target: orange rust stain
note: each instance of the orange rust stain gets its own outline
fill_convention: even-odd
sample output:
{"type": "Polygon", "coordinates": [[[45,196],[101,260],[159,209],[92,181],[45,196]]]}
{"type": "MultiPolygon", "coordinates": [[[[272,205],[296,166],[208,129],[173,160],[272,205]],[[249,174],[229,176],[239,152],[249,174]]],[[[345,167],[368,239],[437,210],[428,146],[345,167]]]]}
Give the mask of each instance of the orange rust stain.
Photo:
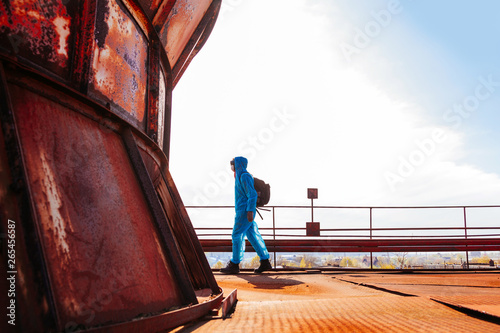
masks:
{"type": "Polygon", "coordinates": [[[68,45],[67,41],[70,34],[71,19],[62,1],[35,0],[11,0],[7,5],[3,4],[0,8],[0,34],[6,34],[15,54],[21,51],[28,50],[33,55],[46,61],[56,63],[62,67],[68,66],[68,45]]]}
{"type": "Polygon", "coordinates": [[[102,17],[105,21],[96,23],[96,43],[94,47],[93,68],[93,84],[95,89],[128,112],[140,122],[144,120],[146,103],[145,101],[147,81],[147,41],[133,22],[115,1],[109,1],[105,9],[100,7],[99,10],[106,10],[102,17]]]}
{"type": "Polygon", "coordinates": [[[47,153],[43,149],[40,153],[40,160],[41,168],[38,169],[39,173],[38,176],[42,186],[42,190],[45,197],[43,202],[38,203],[49,213],[49,217],[51,222],[49,229],[54,235],[50,238],[57,240],[58,247],[57,250],[60,251],[59,257],[62,258],[65,264],[69,265],[70,259],[69,246],[67,240],[66,228],[72,231],[71,224],[66,224],[64,221],[68,222],[69,220],[65,210],[61,213],[61,209],[63,208],[63,203],[58,185],[55,179],[53,167],[47,160],[47,153]]]}

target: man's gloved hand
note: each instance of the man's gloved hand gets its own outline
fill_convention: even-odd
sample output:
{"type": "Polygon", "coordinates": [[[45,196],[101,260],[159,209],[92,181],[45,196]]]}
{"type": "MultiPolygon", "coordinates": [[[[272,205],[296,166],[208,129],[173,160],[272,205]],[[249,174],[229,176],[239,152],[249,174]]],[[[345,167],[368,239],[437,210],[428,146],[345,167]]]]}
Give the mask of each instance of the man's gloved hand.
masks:
{"type": "Polygon", "coordinates": [[[247,218],[249,222],[252,222],[253,220],[253,212],[251,211],[247,211],[247,218]]]}

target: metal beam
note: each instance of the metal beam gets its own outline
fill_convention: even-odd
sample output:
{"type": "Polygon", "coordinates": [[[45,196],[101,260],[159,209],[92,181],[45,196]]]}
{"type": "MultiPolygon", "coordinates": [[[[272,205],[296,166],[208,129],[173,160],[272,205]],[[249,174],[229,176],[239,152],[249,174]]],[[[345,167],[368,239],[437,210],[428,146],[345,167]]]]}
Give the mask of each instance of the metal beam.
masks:
{"type": "MultiPolygon", "coordinates": [[[[476,251],[500,251],[500,238],[469,239],[395,239],[373,240],[346,239],[332,240],[307,240],[299,239],[277,240],[265,240],[268,250],[275,252],[411,252],[476,251]]],[[[230,239],[224,240],[217,240],[201,239],[200,242],[205,252],[232,252],[232,244],[230,239]]],[[[246,248],[247,251],[255,251],[247,241],[246,248]]]]}
{"type": "Polygon", "coordinates": [[[143,161],[131,130],[128,128],[123,131],[123,140],[142,189],[154,220],[165,245],[165,254],[175,269],[173,271],[180,289],[184,298],[184,304],[194,304],[198,303],[196,296],[187,271],[181,256],[178,245],[166,217],[152,182],[143,161]]]}

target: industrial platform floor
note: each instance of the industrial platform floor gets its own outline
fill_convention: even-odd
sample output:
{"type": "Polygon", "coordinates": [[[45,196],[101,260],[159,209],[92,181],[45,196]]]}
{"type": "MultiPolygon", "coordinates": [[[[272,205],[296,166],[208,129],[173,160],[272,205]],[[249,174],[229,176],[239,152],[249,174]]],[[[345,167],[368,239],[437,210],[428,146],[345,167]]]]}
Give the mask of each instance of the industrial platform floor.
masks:
{"type": "Polygon", "coordinates": [[[216,316],[177,328],[174,332],[371,332],[500,332],[500,272],[463,272],[443,273],[416,272],[411,274],[395,272],[347,272],[267,272],[261,275],[244,272],[237,275],[223,275],[217,272],[215,274],[218,283],[227,295],[236,288],[238,300],[234,313],[226,319],[216,316]]]}

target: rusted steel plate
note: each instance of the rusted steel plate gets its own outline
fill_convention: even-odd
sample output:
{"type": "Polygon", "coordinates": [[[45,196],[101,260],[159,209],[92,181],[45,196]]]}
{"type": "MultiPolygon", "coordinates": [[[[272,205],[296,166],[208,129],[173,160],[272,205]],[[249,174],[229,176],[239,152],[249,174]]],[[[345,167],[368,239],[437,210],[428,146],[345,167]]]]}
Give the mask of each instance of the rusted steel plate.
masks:
{"type": "MultiPolygon", "coordinates": [[[[80,324],[86,327],[105,323],[130,320],[139,314],[159,312],[182,304],[180,292],[173,277],[174,267],[170,267],[165,257],[148,208],[120,136],[116,133],[81,115],[59,104],[17,86],[11,85],[12,98],[27,171],[32,200],[57,312],[59,330],[80,324]]],[[[57,97],[57,91],[48,87],[39,88],[57,97]]]]}
{"type": "Polygon", "coordinates": [[[464,312],[471,311],[475,311],[475,315],[482,314],[489,317],[484,319],[496,321],[495,322],[500,324],[500,281],[498,272],[480,273],[453,273],[453,270],[446,273],[394,274],[373,274],[369,273],[357,274],[346,274],[339,279],[358,285],[363,285],[372,288],[384,289],[396,293],[404,293],[432,299],[439,302],[455,307],[464,312]]]}
{"type": "Polygon", "coordinates": [[[215,295],[220,290],[212,274],[211,269],[188,216],[183,207],[182,201],[168,170],[163,170],[166,174],[165,178],[163,174],[157,175],[158,166],[155,167],[155,164],[151,157],[143,149],[141,152],[144,160],[149,167],[151,177],[156,180],[156,189],[171,228],[174,234],[187,269],[192,283],[195,289],[210,288],[215,295]]]}
{"type": "Polygon", "coordinates": [[[172,229],[171,225],[164,213],[150,177],[144,163],[139,150],[136,139],[130,129],[126,129],[123,133],[123,139],[132,164],[153,217],[157,229],[161,238],[163,247],[165,247],[168,260],[174,269],[173,271],[178,287],[183,294],[182,304],[196,304],[198,300],[188,275],[186,264],[182,261],[181,254],[178,243],[172,229]]]}
{"type": "Polygon", "coordinates": [[[472,296],[467,296],[463,297],[457,296],[432,297],[431,299],[440,303],[459,308],[458,310],[478,316],[482,316],[491,321],[500,324],[500,299],[499,295],[474,295],[472,296]]]}
{"type": "MultiPolygon", "coordinates": [[[[333,277],[346,276],[337,274],[285,274],[275,273],[272,277],[252,274],[228,275],[216,275],[219,283],[224,289],[238,288],[238,306],[230,320],[214,320],[189,328],[190,332],[230,332],[237,331],[282,332],[493,332],[498,332],[498,325],[469,316],[432,301],[427,297],[403,297],[378,290],[340,281],[333,277]]],[[[468,275],[472,278],[473,274],[448,274],[443,278],[447,280],[458,275],[468,275]]],[[[414,281],[418,281],[424,274],[412,274],[414,281]]],[[[363,273],[364,276],[379,275],[378,273],[363,273]]],[[[392,274],[396,280],[404,274],[392,274]]],[[[447,289],[441,286],[440,291],[447,289]]],[[[384,274],[385,278],[390,274],[384,274]]]]}
{"type": "Polygon", "coordinates": [[[0,63],[0,200],[0,244],[2,244],[0,263],[0,290],[4,296],[0,298],[0,307],[7,310],[5,320],[0,321],[0,332],[10,332],[14,326],[10,323],[15,323],[18,331],[33,332],[42,327],[43,317],[48,318],[45,322],[48,327],[51,317],[50,308],[39,305],[50,303],[42,290],[44,286],[39,284],[35,271],[30,264],[30,256],[37,253],[36,243],[30,241],[33,235],[29,227],[24,222],[24,216],[29,215],[30,209],[29,200],[25,191],[21,191],[23,182],[20,176],[22,172],[17,163],[19,151],[16,147],[16,134],[9,108],[10,100],[6,94],[6,84],[3,69],[0,63]],[[11,301],[15,301],[15,307],[13,310],[11,301]],[[31,318],[21,322],[20,318],[31,318]],[[16,257],[11,260],[8,255],[16,257]],[[22,276],[22,281],[18,278],[22,276]]]}
{"type": "Polygon", "coordinates": [[[105,102],[111,102],[117,105],[124,116],[129,116],[128,120],[145,131],[146,92],[148,73],[148,46],[146,38],[121,4],[114,0],[98,0],[95,34],[95,42],[93,54],[91,85],[91,91],[93,96],[105,102]]]}
{"type": "Polygon", "coordinates": [[[180,56],[195,30],[205,14],[212,1],[210,0],[177,0],[166,22],[159,33],[161,41],[165,48],[172,69],[176,64],[180,56]]]}

